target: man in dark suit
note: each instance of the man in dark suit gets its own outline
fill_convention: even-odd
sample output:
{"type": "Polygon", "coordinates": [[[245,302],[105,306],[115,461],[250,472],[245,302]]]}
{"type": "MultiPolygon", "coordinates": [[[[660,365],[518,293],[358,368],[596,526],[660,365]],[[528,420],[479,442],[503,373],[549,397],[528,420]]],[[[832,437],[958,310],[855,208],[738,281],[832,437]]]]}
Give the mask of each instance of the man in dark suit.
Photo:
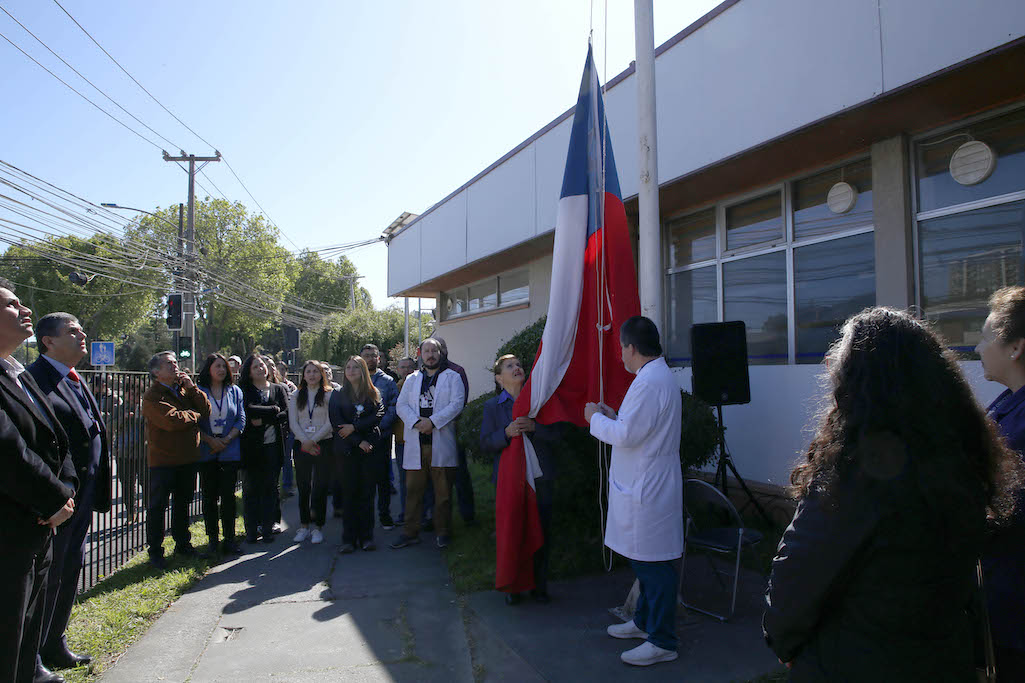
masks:
{"type": "Polygon", "coordinates": [[[70,618],[85,550],[85,541],[94,512],[107,512],[111,504],[111,477],[107,431],[98,406],[87,385],[73,368],[86,354],[86,335],[75,316],[67,313],[50,313],[37,321],[35,333],[41,356],[27,368],[49,401],[59,421],[68,434],[70,453],[79,481],[75,497],[75,511],[70,521],[59,528],[53,540],[53,550],[45,601],[43,627],[36,676],[48,674],[44,665],[54,668],[69,668],[91,662],[90,656],[76,654],[69,649],[64,633],[70,618]]]}
{"type": "MultiPolygon", "coordinates": [[[[35,679],[36,653],[40,643],[47,572],[51,559],[51,540],[55,529],[72,517],[77,479],[72,461],[68,454],[68,439],[55,414],[33,378],[12,356],[19,345],[33,334],[30,309],[22,305],[6,281],[0,280],[0,454],[0,540],[0,551],[4,558],[0,565],[0,680],[30,683],[35,679]]],[[[64,679],[56,675],[39,679],[52,682],[64,679]]]]}

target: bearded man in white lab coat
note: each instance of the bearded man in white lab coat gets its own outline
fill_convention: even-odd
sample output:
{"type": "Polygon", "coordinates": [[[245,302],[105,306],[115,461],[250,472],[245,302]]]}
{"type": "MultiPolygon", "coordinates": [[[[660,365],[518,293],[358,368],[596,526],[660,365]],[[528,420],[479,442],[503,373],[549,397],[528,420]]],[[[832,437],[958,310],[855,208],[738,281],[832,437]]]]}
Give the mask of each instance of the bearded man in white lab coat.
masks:
{"type": "Polygon", "coordinates": [[[628,664],[645,666],[678,658],[675,628],[678,577],[674,562],[683,552],[683,489],[679,450],[681,427],[681,391],[663,357],[657,328],[649,318],[635,316],[624,323],[620,331],[623,363],[628,371],[636,375],[624,399],[618,415],[605,404],[587,403],[584,413],[592,435],[613,447],[609,480],[609,506],[604,545],[629,559],[641,587],[634,618],[627,623],[608,626],[609,636],[624,639],[645,639],[644,643],[622,654],[621,659],[628,664]]]}

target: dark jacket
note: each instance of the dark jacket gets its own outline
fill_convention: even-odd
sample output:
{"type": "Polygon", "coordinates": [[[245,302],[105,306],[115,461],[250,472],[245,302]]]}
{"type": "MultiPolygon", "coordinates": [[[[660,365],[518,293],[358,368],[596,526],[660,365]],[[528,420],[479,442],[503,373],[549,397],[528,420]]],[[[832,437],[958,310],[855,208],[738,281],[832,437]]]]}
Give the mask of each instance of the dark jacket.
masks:
{"type": "Polygon", "coordinates": [[[337,455],[344,455],[358,448],[359,444],[365,440],[372,444],[377,444],[381,434],[379,426],[385,412],[384,403],[370,399],[360,404],[353,403],[345,388],[331,392],[328,408],[333,437],[333,452],[337,455]],[[352,424],[356,430],[346,438],[338,436],[338,429],[345,424],[352,424]]]}
{"type": "Polygon", "coordinates": [[[384,409],[384,413],[380,423],[380,431],[381,437],[386,438],[391,436],[394,424],[397,418],[396,407],[399,392],[396,382],[386,373],[379,368],[372,376],[372,381],[379,392],[384,409]]]}
{"type": "MultiPolygon", "coordinates": [[[[81,420],[73,402],[80,405],[79,400],[58,369],[42,355],[25,370],[31,373],[41,391],[45,394],[68,437],[70,455],[74,464],[81,489],[90,481],[94,486],[92,511],[103,513],[110,510],[112,482],[109,447],[109,436],[98,405],[86,382],[80,382],[91,411],[99,426],[99,452],[94,454],[93,447],[94,436],[81,420]]],[[[76,495],[76,509],[78,501],[76,495]]]]}
{"type": "MultiPolygon", "coordinates": [[[[484,403],[480,437],[480,447],[483,452],[493,455],[493,482],[497,483],[497,476],[501,453],[509,444],[510,440],[505,433],[505,428],[511,423],[514,401],[513,397],[503,390],[500,394],[489,399],[484,403]]],[[[555,478],[556,466],[553,452],[555,443],[563,437],[564,425],[560,423],[549,425],[535,423],[535,432],[527,435],[535,449],[542,472],[541,480],[551,480],[555,478]]]]}
{"type": "Polygon", "coordinates": [[[29,400],[6,371],[0,368],[0,454],[0,516],[4,521],[0,533],[0,546],[7,552],[37,552],[51,533],[50,529],[37,523],[39,519],[47,519],[57,512],[74,495],[78,482],[73,462],[68,452],[68,438],[44,395],[30,374],[22,372],[20,379],[26,390],[32,392],[35,402],[29,400]]]}
{"type": "Polygon", "coordinates": [[[143,412],[146,423],[147,451],[149,467],[177,466],[195,463],[200,455],[199,421],[210,414],[210,405],[206,395],[195,386],[189,389],[180,389],[178,393],[160,382],[154,382],[143,396],[143,412]]]}
{"type": "MultiPolygon", "coordinates": [[[[1017,506],[1012,519],[1006,524],[995,528],[989,537],[982,557],[988,609],[993,639],[996,646],[1025,651],[1025,491],[1017,494],[1017,506]]],[[[988,407],[987,412],[995,422],[1010,447],[1021,455],[1025,454],[1025,387],[1013,393],[1007,389],[988,407]]]]}
{"type": "Polygon", "coordinates": [[[955,532],[942,527],[935,511],[919,490],[920,474],[901,448],[880,448],[876,458],[855,457],[861,468],[833,483],[828,497],[814,491],[802,500],[780,543],[772,567],[763,622],[765,640],[783,662],[792,662],[791,681],[974,681],[974,622],[966,611],[975,594],[974,571],[985,533],[985,514],[980,495],[976,504],[964,504],[962,524],[955,532]]]}
{"type": "Polygon", "coordinates": [[[271,383],[268,400],[264,401],[259,390],[252,384],[242,387],[246,427],[241,436],[241,466],[244,467],[269,464],[274,466],[283,462],[284,452],[284,433],[288,420],[288,400],[287,389],[281,384],[271,383]],[[266,430],[273,429],[277,445],[277,463],[261,463],[266,430]],[[254,425],[252,420],[260,420],[262,425],[254,425]]]}

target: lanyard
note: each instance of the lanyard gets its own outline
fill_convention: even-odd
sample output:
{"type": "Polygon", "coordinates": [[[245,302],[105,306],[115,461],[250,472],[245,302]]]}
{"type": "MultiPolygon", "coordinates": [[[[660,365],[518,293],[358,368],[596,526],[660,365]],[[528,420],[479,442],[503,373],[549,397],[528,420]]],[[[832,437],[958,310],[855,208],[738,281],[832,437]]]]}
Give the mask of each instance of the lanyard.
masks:
{"type": "Polygon", "coordinates": [[[312,418],[314,413],[315,407],[315,406],[312,401],[309,403],[308,412],[308,417],[310,422],[312,423],[312,418]]]}
{"type": "Polygon", "coordinates": [[[226,387],[222,387],[222,393],[220,401],[215,396],[211,388],[210,395],[213,399],[218,415],[221,415],[224,402],[226,395],[226,387]]]}

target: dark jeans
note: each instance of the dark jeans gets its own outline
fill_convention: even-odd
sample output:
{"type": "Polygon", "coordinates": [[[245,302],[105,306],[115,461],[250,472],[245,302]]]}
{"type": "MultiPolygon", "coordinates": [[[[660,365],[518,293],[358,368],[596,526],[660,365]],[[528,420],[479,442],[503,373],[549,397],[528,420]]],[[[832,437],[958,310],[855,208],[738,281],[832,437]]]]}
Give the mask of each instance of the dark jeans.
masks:
{"type": "Polygon", "coordinates": [[[258,527],[262,527],[265,536],[270,537],[278,505],[277,489],[279,472],[281,468],[278,451],[279,447],[277,443],[262,445],[260,456],[247,463],[243,478],[243,514],[247,539],[253,540],[259,535],[258,527]]]}
{"type": "Polygon", "coordinates": [[[150,557],[163,557],[163,542],[165,531],[165,512],[171,498],[171,532],[175,542],[176,551],[191,547],[188,507],[195,495],[196,477],[196,466],[192,464],[185,465],[149,467],[150,489],[146,523],[148,548],[150,557]]]}
{"type": "Polygon", "coordinates": [[[535,589],[541,592],[547,592],[547,580],[551,543],[552,518],[554,490],[554,482],[550,479],[535,479],[535,489],[540,521],[544,539],[543,545],[535,552],[534,559],[535,589]]]}
{"type": "Polygon", "coordinates": [[[203,500],[203,516],[210,547],[218,543],[218,523],[219,521],[225,543],[232,543],[235,538],[236,501],[235,490],[238,478],[239,462],[209,462],[199,463],[199,474],[203,500]]]}
{"type": "Polygon", "coordinates": [[[343,531],[342,542],[357,545],[373,540],[373,531],[374,521],[372,503],[373,491],[377,484],[378,476],[372,454],[367,454],[356,447],[349,452],[337,457],[339,466],[343,492],[343,531]]]}
{"type": "MultiPolygon", "coordinates": [[[[148,493],[144,477],[146,466],[143,453],[132,453],[116,459],[117,476],[121,487],[121,497],[126,513],[129,518],[133,517],[137,510],[137,490],[142,489],[142,508],[146,507],[148,499],[148,493]]],[[[126,448],[131,446],[122,444],[126,448]]]]}
{"type": "Polygon", "coordinates": [[[634,617],[634,624],[640,629],[649,633],[648,641],[661,648],[675,651],[677,647],[675,623],[678,583],[678,574],[673,561],[648,562],[630,559],[630,563],[640,583],[640,594],[637,601],[634,617]]]}
{"type": "Polygon", "coordinates": [[[52,544],[50,534],[41,535],[31,534],[33,547],[27,547],[25,534],[13,534],[0,530],[0,546],[4,553],[4,561],[0,571],[0,651],[0,680],[21,683],[31,683],[35,670],[37,652],[40,644],[48,569],[50,565],[52,544]]]}
{"type": "Polygon", "coordinates": [[[295,486],[294,475],[293,461],[292,457],[293,453],[293,445],[295,442],[295,437],[289,432],[285,438],[285,451],[282,472],[282,487],[286,490],[291,490],[295,486]]]}
{"type": "Polygon", "coordinates": [[[399,523],[404,522],[406,505],[406,472],[403,467],[404,447],[405,443],[395,443],[395,449],[396,465],[398,472],[399,485],[398,487],[399,493],[400,511],[398,519],[399,523]]]}
{"type": "Polygon", "coordinates": [[[303,525],[314,524],[322,528],[326,522],[327,498],[333,475],[335,457],[332,450],[332,439],[319,442],[322,454],[315,456],[297,449],[293,451],[300,522],[303,525]]]}
{"type": "Polygon", "coordinates": [[[376,485],[370,493],[370,509],[371,519],[373,519],[374,498],[375,492],[377,499],[377,510],[378,516],[382,523],[391,520],[390,509],[391,487],[389,476],[391,469],[391,436],[381,440],[370,456],[371,463],[376,479],[376,485]]]}
{"type": "Polygon", "coordinates": [[[45,656],[61,649],[63,635],[69,622],[78,587],[78,581],[85,549],[85,542],[92,519],[96,483],[94,477],[86,477],[75,499],[76,510],[70,519],[59,527],[52,540],[52,559],[48,574],[39,651],[45,656]]]}
{"type": "Polygon", "coordinates": [[[475,520],[475,507],[471,476],[468,469],[466,450],[459,446],[458,451],[458,464],[455,470],[453,483],[457,499],[459,514],[467,524],[475,520]]]}

